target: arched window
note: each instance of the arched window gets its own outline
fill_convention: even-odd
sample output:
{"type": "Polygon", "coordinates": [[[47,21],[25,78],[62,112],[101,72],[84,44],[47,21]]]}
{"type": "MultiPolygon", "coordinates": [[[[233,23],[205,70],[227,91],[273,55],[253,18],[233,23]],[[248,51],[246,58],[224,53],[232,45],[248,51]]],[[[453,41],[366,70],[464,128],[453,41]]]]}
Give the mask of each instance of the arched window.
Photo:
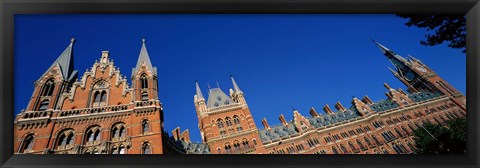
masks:
{"type": "Polygon", "coordinates": [[[256,139],[251,140],[253,141],[254,145],[257,145],[256,139]]]}
{"type": "Polygon", "coordinates": [[[335,154],[339,154],[339,153],[336,147],[334,146],[332,146],[332,152],[335,154]]]}
{"type": "Polygon", "coordinates": [[[148,87],[148,82],[147,78],[145,74],[142,74],[141,79],[140,77],[141,83],[141,89],[147,89],[148,87]]]}
{"type": "Polygon", "coordinates": [[[340,146],[340,147],[342,151],[344,154],[348,154],[349,152],[348,151],[342,143],[340,146]]]}
{"type": "Polygon", "coordinates": [[[371,143],[368,137],[364,137],[364,139],[368,146],[369,145],[370,147],[371,143]]]}
{"type": "Polygon", "coordinates": [[[94,94],[94,103],[99,103],[100,102],[100,98],[101,96],[99,91],[96,91],[94,94]]]}
{"type": "Polygon", "coordinates": [[[90,128],[87,131],[85,139],[86,139],[87,143],[87,145],[92,145],[90,144],[94,142],[95,141],[99,141],[100,139],[100,127],[98,126],[94,126],[90,128]]]}
{"type": "Polygon", "coordinates": [[[38,111],[42,111],[47,110],[49,104],[49,100],[47,99],[45,100],[43,100],[40,104],[39,109],[38,107],[38,111]]]}
{"type": "Polygon", "coordinates": [[[125,154],[125,148],[122,144],[119,148],[119,154],[125,154]]]}
{"type": "Polygon", "coordinates": [[[235,126],[236,125],[240,124],[240,121],[238,116],[236,114],[233,118],[235,126]]]}
{"type": "Polygon", "coordinates": [[[377,145],[380,145],[380,143],[374,134],[373,136],[372,134],[372,138],[377,145]]]}
{"type": "Polygon", "coordinates": [[[357,147],[356,149],[354,145],[350,140],[348,143],[350,148],[351,148],[352,151],[357,151],[357,147]]]}
{"type": "Polygon", "coordinates": [[[106,102],[106,98],[107,94],[106,91],[102,91],[101,93],[101,97],[100,102],[105,103],[106,102]]]}
{"type": "Polygon", "coordinates": [[[115,146],[113,146],[111,152],[111,154],[118,154],[118,148],[115,146]]]}
{"type": "Polygon", "coordinates": [[[112,140],[116,141],[119,140],[124,140],[122,139],[126,136],[125,133],[125,128],[123,123],[119,123],[117,124],[116,124],[112,127],[111,132],[112,132],[111,136],[112,140]]]}
{"type": "Polygon", "coordinates": [[[143,154],[152,154],[150,144],[148,143],[144,143],[142,148],[143,154]]]}
{"type": "Polygon", "coordinates": [[[144,134],[149,132],[149,125],[147,120],[144,120],[142,123],[142,130],[144,134]]]}
{"type": "Polygon", "coordinates": [[[359,139],[356,139],[356,141],[358,145],[362,150],[366,150],[368,148],[365,148],[359,139]]]}
{"type": "Polygon", "coordinates": [[[230,117],[227,117],[226,119],[225,117],[226,123],[227,126],[232,126],[231,118],[230,117]]]}
{"type": "Polygon", "coordinates": [[[53,79],[49,79],[44,85],[42,95],[40,96],[51,96],[53,94],[54,88],[55,86],[54,81],[53,79]]]}
{"type": "Polygon", "coordinates": [[[73,130],[69,129],[64,131],[58,135],[57,148],[58,149],[66,149],[71,147],[73,147],[68,145],[74,145],[74,135],[73,130]]]}
{"type": "Polygon", "coordinates": [[[99,154],[98,150],[96,148],[94,149],[93,150],[92,154],[99,154]]]}
{"type": "Polygon", "coordinates": [[[224,124],[223,126],[223,120],[222,119],[218,119],[217,122],[218,128],[223,128],[224,124]]]}
{"type": "Polygon", "coordinates": [[[219,146],[217,149],[218,154],[221,154],[221,148],[219,146]]]}
{"type": "Polygon", "coordinates": [[[26,136],[26,138],[25,138],[19,151],[19,153],[25,153],[29,151],[30,150],[32,150],[33,146],[34,137],[31,133],[31,135],[26,136]]]}

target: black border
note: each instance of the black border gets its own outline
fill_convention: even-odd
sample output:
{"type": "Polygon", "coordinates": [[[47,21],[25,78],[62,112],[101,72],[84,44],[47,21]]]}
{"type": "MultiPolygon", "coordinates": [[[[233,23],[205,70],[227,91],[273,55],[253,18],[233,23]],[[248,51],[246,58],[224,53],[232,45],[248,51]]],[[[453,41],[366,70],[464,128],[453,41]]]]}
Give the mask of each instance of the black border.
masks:
{"type": "Polygon", "coordinates": [[[115,1],[109,0],[45,0],[41,1],[27,0],[0,0],[0,10],[1,14],[0,23],[0,82],[0,166],[5,167],[166,167],[209,167],[213,166],[232,167],[248,166],[252,167],[317,167],[321,166],[332,167],[479,167],[479,147],[478,142],[479,128],[478,124],[479,120],[477,112],[479,108],[479,71],[480,7],[479,0],[333,0],[204,0],[200,2],[195,0],[119,0],[115,1]],[[13,73],[14,53],[13,49],[14,39],[13,35],[15,14],[72,14],[70,13],[83,14],[130,14],[137,13],[141,14],[156,13],[278,13],[412,13],[436,13],[467,14],[467,80],[468,142],[466,155],[322,155],[200,155],[178,156],[166,155],[129,155],[125,156],[97,155],[13,155],[13,90],[14,82],[13,73]]]}

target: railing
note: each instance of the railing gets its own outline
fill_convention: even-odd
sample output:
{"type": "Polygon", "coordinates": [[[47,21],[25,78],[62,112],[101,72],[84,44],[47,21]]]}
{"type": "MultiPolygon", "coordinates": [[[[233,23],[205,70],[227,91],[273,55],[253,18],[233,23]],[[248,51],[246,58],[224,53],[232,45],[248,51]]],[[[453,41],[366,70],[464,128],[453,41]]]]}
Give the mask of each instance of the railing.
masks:
{"type": "Polygon", "coordinates": [[[127,110],[129,105],[116,105],[118,106],[114,106],[96,107],[80,109],[76,109],[65,111],[60,111],[58,117],[63,117],[79,115],[93,114],[98,113],[109,112],[118,111],[127,110]]]}

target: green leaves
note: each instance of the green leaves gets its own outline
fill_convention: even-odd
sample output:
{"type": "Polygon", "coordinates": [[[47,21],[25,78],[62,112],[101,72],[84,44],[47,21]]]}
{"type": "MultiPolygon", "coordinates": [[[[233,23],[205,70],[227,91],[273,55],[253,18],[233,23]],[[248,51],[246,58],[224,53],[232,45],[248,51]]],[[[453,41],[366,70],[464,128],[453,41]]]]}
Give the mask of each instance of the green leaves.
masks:
{"type": "Polygon", "coordinates": [[[463,15],[455,15],[433,14],[419,14],[413,15],[397,14],[397,16],[408,20],[405,24],[410,27],[415,26],[421,28],[426,28],[429,33],[425,35],[426,39],[421,41],[420,40],[420,44],[427,46],[433,46],[441,44],[444,42],[448,42],[448,47],[459,49],[461,49],[464,54],[466,51],[466,17],[463,15]]]}
{"type": "Polygon", "coordinates": [[[459,118],[449,121],[445,126],[429,124],[428,123],[423,125],[423,129],[422,127],[417,128],[414,132],[414,138],[417,148],[415,153],[422,154],[461,154],[465,153],[466,147],[466,118],[459,118]]]}

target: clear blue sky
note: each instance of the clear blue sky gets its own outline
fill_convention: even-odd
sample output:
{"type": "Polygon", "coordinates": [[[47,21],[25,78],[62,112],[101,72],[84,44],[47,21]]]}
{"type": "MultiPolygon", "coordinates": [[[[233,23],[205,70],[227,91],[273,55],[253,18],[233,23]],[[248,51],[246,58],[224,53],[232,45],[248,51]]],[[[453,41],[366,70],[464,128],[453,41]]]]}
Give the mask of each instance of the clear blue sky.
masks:
{"type": "Polygon", "coordinates": [[[258,128],[263,128],[261,121],[265,116],[271,126],[279,123],[278,116],[283,113],[289,121],[292,117],[292,106],[299,110],[304,116],[309,116],[308,109],[313,106],[320,112],[325,103],[333,107],[335,102],[340,101],[344,106],[349,107],[352,96],[361,97],[368,95],[373,101],[386,100],[384,82],[395,88],[406,88],[391,73],[386,66],[392,66],[369,39],[371,37],[403,56],[410,54],[421,60],[462,93],[466,92],[466,74],[465,55],[459,50],[449,48],[445,46],[426,47],[419,44],[420,40],[424,39],[425,30],[404,26],[405,20],[391,15],[194,15],[160,15],[15,15],[15,115],[26,107],[33,91],[33,82],[39,78],[66,47],[73,36],[77,39],[74,48],[75,69],[79,70],[79,77],[101,56],[101,51],[108,50],[117,67],[120,67],[122,74],[130,78],[131,70],[135,65],[141,48],[141,38],[145,37],[152,64],[158,68],[159,96],[164,106],[165,126],[169,133],[177,126],[190,130],[192,141],[200,141],[196,115],[193,102],[195,91],[194,81],[198,79],[205,97],[208,92],[207,82],[216,87],[216,80],[227,94],[232,85],[228,75],[233,74],[240,87],[245,93],[246,99],[258,128]]]}

